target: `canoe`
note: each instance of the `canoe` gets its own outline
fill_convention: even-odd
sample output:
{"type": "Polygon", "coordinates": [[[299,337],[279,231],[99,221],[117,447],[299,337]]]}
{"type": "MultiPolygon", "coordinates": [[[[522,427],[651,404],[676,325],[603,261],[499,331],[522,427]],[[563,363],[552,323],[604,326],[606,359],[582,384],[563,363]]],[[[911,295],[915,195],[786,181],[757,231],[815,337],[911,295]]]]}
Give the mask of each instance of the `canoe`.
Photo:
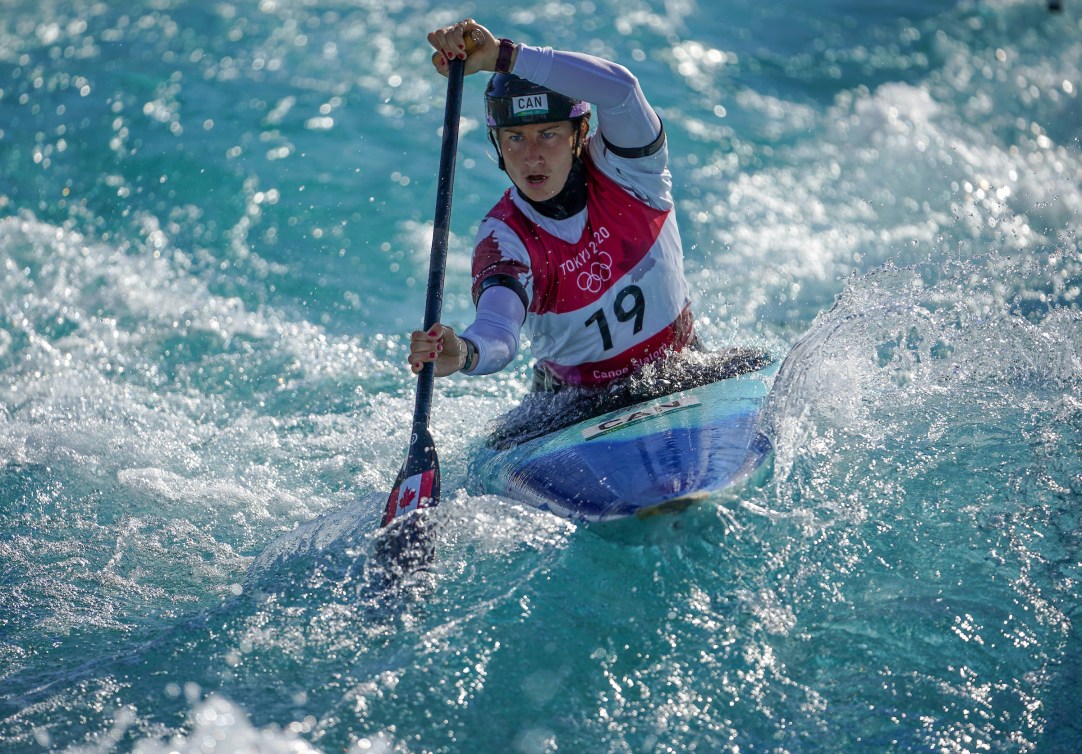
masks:
{"type": "MultiPolygon", "coordinates": [[[[578,522],[602,522],[679,511],[701,500],[734,494],[769,475],[774,448],[761,430],[759,421],[777,365],[765,358],[746,364],[750,371],[624,405],[540,434],[528,432],[524,438],[508,440],[507,433],[494,432],[471,456],[468,472],[472,492],[503,496],[578,522]]],[[[547,410],[559,410],[558,393],[547,410]]],[[[520,425],[533,427],[528,415],[520,425]]],[[[525,410],[540,414],[537,405],[525,410]]]]}

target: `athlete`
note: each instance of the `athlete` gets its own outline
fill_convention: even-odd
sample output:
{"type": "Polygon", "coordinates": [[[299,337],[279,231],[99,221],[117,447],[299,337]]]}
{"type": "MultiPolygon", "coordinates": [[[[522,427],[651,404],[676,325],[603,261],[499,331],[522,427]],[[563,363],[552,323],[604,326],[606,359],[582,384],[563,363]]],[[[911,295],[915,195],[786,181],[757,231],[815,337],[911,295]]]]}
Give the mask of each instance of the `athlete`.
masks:
{"type": "Polygon", "coordinates": [[[434,361],[436,376],[493,374],[507,366],[518,353],[520,329],[525,325],[536,358],[534,391],[602,387],[638,372],[642,367],[697,345],[673,200],[663,124],[645,98],[636,78],[623,66],[589,55],[512,43],[469,19],[428,33],[437,70],[445,76],[450,58],[464,59],[465,73],[494,72],[485,92],[488,132],[501,166],[513,184],[480,224],[472,261],[475,320],[460,335],[443,323],[411,334],[409,362],[414,372],[434,361]],[[597,109],[597,130],[590,135],[591,101],[597,109]]]}

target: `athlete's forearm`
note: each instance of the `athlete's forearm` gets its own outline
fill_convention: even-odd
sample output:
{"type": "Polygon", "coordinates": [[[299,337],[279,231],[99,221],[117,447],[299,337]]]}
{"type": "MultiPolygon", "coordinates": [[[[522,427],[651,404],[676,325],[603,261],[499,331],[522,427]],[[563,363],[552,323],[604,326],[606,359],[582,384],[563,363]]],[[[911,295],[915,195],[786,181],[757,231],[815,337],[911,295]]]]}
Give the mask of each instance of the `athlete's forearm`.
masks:
{"type": "Polygon", "coordinates": [[[494,286],[485,290],[478,301],[475,321],[461,333],[461,337],[469,339],[477,348],[477,364],[470,370],[469,375],[489,374],[499,371],[508,365],[517,355],[519,344],[519,332],[525,317],[525,310],[521,300],[516,293],[505,287],[494,286]]]}
{"type": "Polygon", "coordinates": [[[625,67],[607,60],[582,53],[559,51],[519,44],[512,73],[571,97],[588,101],[596,106],[598,113],[598,127],[608,142],[619,147],[638,148],[651,144],[661,132],[661,122],[645,97],[635,76],[625,67]]]}

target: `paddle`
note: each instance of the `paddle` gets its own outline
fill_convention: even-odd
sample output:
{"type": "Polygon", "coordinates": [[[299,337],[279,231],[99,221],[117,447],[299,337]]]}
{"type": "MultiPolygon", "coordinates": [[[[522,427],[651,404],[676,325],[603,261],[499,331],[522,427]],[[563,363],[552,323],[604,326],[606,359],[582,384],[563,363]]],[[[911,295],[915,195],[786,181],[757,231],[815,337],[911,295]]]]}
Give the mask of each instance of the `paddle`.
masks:
{"type": "MultiPolygon", "coordinates": [[[[381,526],[386,526],[410,511],[433,507],[439,503],[440,483],[439,465],[434,441],[429,430],[429,420],[435,375],[435,364],[430,362],[424,365],[418,377],[410,441],[406,457],[387,502],[381,526]]],[[[438,322],[441,316],[454,176],[464,73],[464,61],[455,59],[450,62],[449,68],[434,224],[430,255],[430,267],[423,327],[426,331],[438,322]]]]}

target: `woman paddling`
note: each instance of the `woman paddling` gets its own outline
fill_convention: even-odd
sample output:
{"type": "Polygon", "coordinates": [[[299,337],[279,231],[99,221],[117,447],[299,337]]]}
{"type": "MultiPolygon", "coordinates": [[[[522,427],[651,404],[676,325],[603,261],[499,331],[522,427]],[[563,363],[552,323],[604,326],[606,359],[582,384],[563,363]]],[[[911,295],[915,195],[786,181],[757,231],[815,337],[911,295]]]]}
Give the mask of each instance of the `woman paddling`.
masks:
{"type": "MultiPolygon", "coordinates": [[[[536,358],[534,392],[547,392],[573,387],[598,393],[677,353],[697,348],[677,221],[673,206],[665,131],[634,77],[626,68],[598,57],[499,40],[486,28],[469,19],[429,33],[436,69],[446,76],[448,60],[456,56],[465,61],[465,73],[493,72],[485,93],[488,132],[502,168],[513,184],[479,225],[472,265],[476,320],[460,334],[444,324],[412,333],[408,360],[415,373],[427,362],[435,362],[436,376],[493,374],[507,366],[517,355],[520,329],[525,325],[536,358]],[[591,101],[597,108],[597,130],[590,135],[591,101]]],[[[735,372],[758,368],[750,363],[735,372]]]]}

